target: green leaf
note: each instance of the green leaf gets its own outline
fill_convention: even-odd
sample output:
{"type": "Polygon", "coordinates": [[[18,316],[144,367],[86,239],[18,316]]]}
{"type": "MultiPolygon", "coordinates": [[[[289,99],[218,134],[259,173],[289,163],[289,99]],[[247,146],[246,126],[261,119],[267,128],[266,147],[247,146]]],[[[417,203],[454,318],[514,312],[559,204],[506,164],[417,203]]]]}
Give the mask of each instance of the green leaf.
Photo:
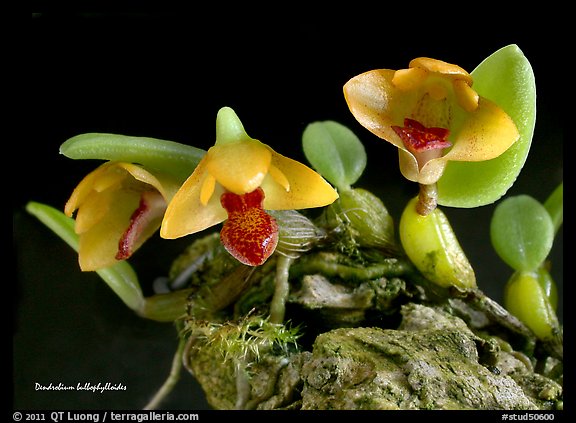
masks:
{"type": "MultiPolygon", "coordinates": [[[[144,300],[137,276],[132,267],[125,261],[121,261],[110,267],[98,270],[97,273],[120,298],[128,307],[135,311],[139,312],[144,305],[144,300]]],[[[26,206],[27,212],[34,216],[50,229],[78,253],[79,246],[79,238],[74,229],[75,221],[53,207],[40,203],[31,201],[26,206]]]]}
{"type": "Polygon", "coordinates": [[[183,181],[192,173],[204,155],[204,150],[180,143],[152,138],[121,135],[104,133],[87,133],[72,137],[60,146],[60,153],[71,159],[92,159],[122,161],[140,164],[152,170],[157,170],[171,175],[183,181]]]}
{"type": "Polygon", "coordinates": [[[364,146],[358,138],[349,128],[335,121],[320,121],[309,124],[304,130],[302,139],[304,154],[314,169],[340,190],[346,190],[360,178],[366,166],[367,158],[364,146]]]}
{"type": "Polygon", "coordinates": [[[554,226],[554,230],[555,234],[556,234],[563,222],[563,183],[560,183],[559,185],[548,198],[545,202],[544,206],[550,215],[552,219],[554,226]]]}
{"type": "Polygon", "coordinates": [[[26,211],[30,214],[34,216],[50,229],[77,252],[79,248],[79,238],[74,229],[75,222],[74,219],[68,217],[63,213],[53,207],[40,203],[31,201],[26,204],[26,211]]]}
{"type": "Polygon", "coordinates": [[[505,194],[515,181],[525,162],[531,145],[536,116],[536,91],[535,80],[532,68],[528,60],[516,45],[509,45],[497,51],[487,58],[472,72],[474,88],[478,94],[496,103],[511,117],[520,133],[520,138],[508,150],[498,157],[491,160],[480,162],[449,162],[442,176],[438,182],[438,203],[445,206],[471,208],[493,203],[505,194]]]}
{"type": "Polygon", "coordinates": [[[522,271],[536,271],[541,265],[549,254],[554,238],[554,226],[550,215],[541,203],[527,195],[520,195],[505,199],[495,209],[491,222],[490,231],[491,241],[494,248],[503,261],[515,270],[522,271]]]}

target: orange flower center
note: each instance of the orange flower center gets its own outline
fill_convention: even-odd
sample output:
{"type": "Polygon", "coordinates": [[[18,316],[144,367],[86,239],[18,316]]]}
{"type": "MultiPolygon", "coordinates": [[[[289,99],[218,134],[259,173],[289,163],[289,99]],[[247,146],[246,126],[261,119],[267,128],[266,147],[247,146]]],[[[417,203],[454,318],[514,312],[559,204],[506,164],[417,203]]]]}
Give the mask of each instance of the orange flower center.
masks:
{"type": "Polygon", "coordinates": [[[267,214],[263,208],[264,192],[260,187],[251,192],[241,195],[228,192],[221,195],[221,204],[228,214],[228,218],[225,222],[220,234],[221,242],[230,254],[243,264],[254,266],[262,265],[274,251],[278,242],[278,225],[274,218],[267,214]]]}

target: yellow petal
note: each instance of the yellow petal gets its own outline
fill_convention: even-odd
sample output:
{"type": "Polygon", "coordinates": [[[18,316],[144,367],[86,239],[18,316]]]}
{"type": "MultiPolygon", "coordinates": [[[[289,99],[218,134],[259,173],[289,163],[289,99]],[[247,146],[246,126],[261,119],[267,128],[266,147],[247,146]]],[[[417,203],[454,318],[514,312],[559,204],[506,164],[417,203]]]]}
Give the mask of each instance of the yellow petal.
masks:
{"type": "Polygon", "coordinates": [[[429,73],[425,69],[421,68],[412,68],[406,69],[397,70],[394,74],[392,81],[394,85],[398,88],[402,90],[411,90],[416,89],[422,85],[429,73]]]}
{"type": "Polygon", "coordinates": [[[253,191],[260,186],[269,169],[272,152],[263,144],[256,140],[246,140],[244,141],[215,145],[209,149],[206,155],[206,169],[216,180],[220,184],[228,190],[236,194],[241,195],[253,191]]]}
{"type": "Polygon", "coordinates": [[[108,189],[113,186],[117,186],[121,184],[124,179],[128,176],[127,172],[122,168],[121,163],[108,162],[106,167],[102,166],[101,173],[100,171],[94,181],[93,190],[100,192],[108,189]]]}
{"type": "Polygon", "coordinates": [[[181,184],[172,177],[158,173],[154,175],[140,166],[129,163],[119,162],[106,162],[87,175],[78,185],[67,202],[64,209],[65,214],[70,217],[85,201],[96,193],[105,191],[115,186],[119,186],[130,175],[137,181],[150,185],[160,192],[167,202],[172,197],[181,184]]]}
{"type": "Polygon", "coordinates": [[[332,186],[317,173],[315,171],[303,164],[274,152],[272,156],[272,166],[274,166],[285,175],[290,185],[290,190],[286,191],[284,187],[269,176],[262,182],[262,188],[265,193],[264,208],[271,210],[282,210],[301,209],[325,206],[332,203],[338,198],[338,194],[332,186]]]}
{"type": "Polygon", "coordinates": [[[102,192],[92,191],[90,196],[86,198],[86,199],[79,208],[75,218],[75,224],[74,229],[77,234],[81,234],[89,230],[102,219],[106,216],[111,207],[113,200],[112,193],[115,191],[110,189],[102,192]]]}
{"type": "Polygon", "coordinates": [[[224,190],[220,185],[216,185],[214,193],[206,205],[201,204],[201,191],[205,180],[208,176],[207,169],[208,153],[200,162],[193,173],[184,183],[171,200],[165,213],[160,232],[161,237],[168,239],[178,238],[186,235],[198,232],[222,222],[226,219],[227,214],[220,203],[220,197],[224,190]]]}
{"type": "Polygon", "coordinates": [[[179,179],[166,174],[156,173],[155,172],[155,176],[159,183],[162,188],[158,190],[162,195],[167,204],[171,200],[180,187],[182,185],[183,181],[179,179]]]}
{"type": "Polygon", "coordinates": [[[456,98],[458,103],[465,111],[470,112],[475,111],[478,106],[479,100],[479,96],[464,80],[458,80],[453,82],[453,86],[456,98]]]}
{"type": "Polygon", "coordinates": [[[385,69],[380,69],[363,73],[350,79],[344,86],[344,95],[351,112],[359,123],[377,136],[391,143],[399,148],[403,148],[402,140],[392,130],[391,125],[403,125],[404,117],[412,115],[413,109],[419,99],[418,90],[410,91],[402,91],[395,87],[392,81],[396,71],[385,69]]]}
{"type": "Polygon", "coordinates": [[[277,166],[271,165],[269,169],[269,175],[288,192],[290,189],[290,184],[287,178],[282,171],[281,171],[276,167],[277,166]]]}
{"type": "Polygon", "coordinates": [[[167,191],[164,186],[157,177],[145,169],[140,166],[134,164],[128,163],[118,163],[117,166],[127,171],[136,180],[146,184],[150,185],[156,189],[163,196],[165,200],[169,200],[169,195],[167,191]]]}
{"type": "Polygon", "coordinates": [[[466,70],[456,65],[439,60],[426,57],[420,57],[412,60],[409,64],[409,68],[421,68],[431,72],[435,72],[450,76],[455,79],[461,79],[467,82],[468,85],[472,85],[472,77],[466,70]]]}
{"type": "Polygon", "coordinates": [[[95,182],[102,173],[105,172],[108,167],[110,167],[110,163],[107,162],[101,165],[83,178],[73,191],[65,206],[64,211],[67,216],[71,217],[75,210],[79,208],[80,206],[92,192],[95,182]]]}
{"type": "Polygon", "coordinates": [[[417,182],[424,185],[429,185],[437,182],[443,174],[446,167],[448,161],[446,156],[435,159],[430,159],[420,170],[420,172],[416,181],[417,182]]]}
{"type": "Polygon", "coordinates": [[[509,148],[519,137],[519,133],[512,119],[500,108],[497,105],[486,99],[480,98],[478,107],[475,112],[469,114],[467,119],[463,122],[462,127],[455,130],[450,140],[453,144],[452,148],[446,155],[444,159],[458,161],[478,161],[489,160],[499,156],[509,148]]]}
{"type": "Polygon", "coordinates": [[[129,225],[130,217],[139,204],[140,194],[132,191],[117,191],[113,190],[108,192],[111,198],[108,200],[115,206],[110,208],[104,219],[101,219],[87,231],[80,235],[79,244],[79,260],[80,266],[83,271],[92,271],[100,268],[107,267],[117,262],[115,256],[118,250],[118,244],[123,233],[129,225]]]}
{"type": "Polygon", "coordinates": [[[400,170],[403,176],[410,181],[417,182],[421,184],[428,185],[435,183],[442,175],[447,164],[447,161],[445,157],[430,160],[420,169],[418,169],[418,164],[416,158],[409,152],[399,149],[399,164],[400,170]]]}
{"type": "Polygon", "coordinates": [[[419,172],[418,165],[416,158],[409,152],[402,149],[398,149],[399,157],[399,164],[400,170],[403,176],[410,181],[414,182],[418,181],[419,172]]]}
{"type": "MultiPolygon", "coordinates": [[[[157,177],[138,165],[120,162],[106,162],[85,177],[73,192],[65,207],[65,212],[69,217],[78,209],[75,219],[75,232],[80,235],[79,250],[79,259],[82,270],[89,271],[109,266],[117,262],[118,245],[125,231],[129,228],[132,215],[139,206],[142,190],[157,190],[162,196],[156,194],[161,201],[171,198],[179,185],[173,178],[161,176],[157,177]]],[[[133,252],[160,227],[160,222],[151,221],[138,232],[138,236],[130,247],[133,252]]]]}
{"type": "Polygon", "coordinates": [[[203,206],[207,205],[214,192],[216,184],[216,180],[211,174],[207,174],[202,184],[200,192],[200,201],[203,206]]]}

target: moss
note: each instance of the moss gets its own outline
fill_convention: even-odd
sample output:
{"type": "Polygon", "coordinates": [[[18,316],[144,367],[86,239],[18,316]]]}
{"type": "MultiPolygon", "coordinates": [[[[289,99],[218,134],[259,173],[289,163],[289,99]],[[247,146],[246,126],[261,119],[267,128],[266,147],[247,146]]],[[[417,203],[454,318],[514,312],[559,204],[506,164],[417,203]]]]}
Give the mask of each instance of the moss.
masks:
{"type": "Polygon", "coordinates": [[[455,291],[433,285],[402,257],[391,258],[388,251],[356,249],[354,256],[345,256],[336,247],[341,244],[343,232],[339,232],[339,243],[325,241],[294,261],[289,270],[289,291],[285,324],[271,324],[267,319],[276,279],[277,256],[273,256],[262,266],[256,269],[230,264],[213,239],[207,239],[191,249],[178,265],[181,270],[191,265],[199,267],[189,284],[197,288],[190,299],[189,315],[184,321],[187,346],[185,358],[189,370],[203,387],[208,401],[215,409],[461,409],[544,410],[561,409],[563,402],[562,355],[543,347],[529,330],[479,290],[455,291]],[[198,257],[206,257],[198,266],[198,257]],[[208,254],[210,244],[215,250],[208,254]]]}
{"type": "MultiPolygon", "coordinates": [[[[320,334],[316,339],[310,352],[292,352],[269,349],[261,351],[260,358],[249,366],[249,399],[245,402],[258,408],[345,409],[479,409],[531,410],[557,408],[561,402],[562,386],[552,380],[529,371],[524,364],[510,353],[499,350],[498,371],[481,363],[478,350],[480,338],[471,331],[462,320],[441,309],[412,303],[402,307],[403,321],[400,329],[385,329],[373,327],[339,328],[320,334]]],[[[215,408],[233,408],[237,406],[237,387],[238,369],[233,360],[223,360],[222,355],[215,352],[216,343],[205,342],[195,353],[193,363],[194,373],[205,390],[209,401],[215,408]]]]}

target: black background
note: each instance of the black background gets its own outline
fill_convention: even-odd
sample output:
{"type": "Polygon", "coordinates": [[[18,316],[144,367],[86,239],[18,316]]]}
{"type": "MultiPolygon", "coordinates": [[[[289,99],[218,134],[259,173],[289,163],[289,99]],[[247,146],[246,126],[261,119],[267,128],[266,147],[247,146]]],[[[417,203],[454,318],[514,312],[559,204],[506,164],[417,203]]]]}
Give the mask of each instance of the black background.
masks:
{"type": "MultiPolygon", "coordinates": [[[[274,11],[262,9],[255,14],[226,8],[167,13],[34,13],[28,25],[29,34],[23,59],[25,80],[17,92],[24,97],[23,121],[10,141],[17,170],[13,177],[13,239],[17,289],[14,298],[13,375],[15,409],[65,408],[70,409],[136,409],[142,407],[166,377],[177,341],[174,326],[142,320],[125,307],[95,273],[81,274],[73,251],[22,209],[29,199],[61,208],[80,179],[100,163],[93,161],[73,161],[58,154],[59,145],[72,136],[89,132],[105,132],[173,140],[206,149],[214,143],[216,112],[226,105],[235,109],[249,135],[266,143],[282,154],[304,162],[300,141],[303,129],[312,121],[330,119],[346,124],[362,139],[368,153],[368,168],[356,186],[368,188],[381,197],[396,220],[418,187],[402,178],[398,168],[396,149],[361,127],[349,113],[341,91],[344,83],[356,74],[375,68],[404,68],[413,57],[428,56],[455,63],[470,71],[496,49],[516,43],[532,64],[536,76],[538,113],[534,140],[525,167],[507,195],[528,194],[543,202],[563,178],[563,137],[559,104],[566,64],[558,53],[563,34],[536,30],[535,24],[493,11],[485,18],[463,10],[457,15],[413,10],[396,11],[348,6],[314,14],[304,8],[294,11],[280,3],[274,11]],[[35,391],[35,385],[87,383],[123,383],[127,391],[106,393],[35,391]]],[[[474,209],[444,209],[476,273],[479,287],[499,302],[510,270],[496,255],[489,242],[489,222],[495,204],[474,209]]],[[[191,237],[168,242],[155,236],[131,260],[147,293],[154,278],[167,273],[171,259],[190,242],[191,237]]],[[[164,408],[209,409],[201,390],[191,376],[185,372],[164,408]]],[[[558,233],[551,255],[555,280],[563,294],[563,231],[558,233]]],[[[562,303],[558,313],[563,320],[562,303]]]]}

